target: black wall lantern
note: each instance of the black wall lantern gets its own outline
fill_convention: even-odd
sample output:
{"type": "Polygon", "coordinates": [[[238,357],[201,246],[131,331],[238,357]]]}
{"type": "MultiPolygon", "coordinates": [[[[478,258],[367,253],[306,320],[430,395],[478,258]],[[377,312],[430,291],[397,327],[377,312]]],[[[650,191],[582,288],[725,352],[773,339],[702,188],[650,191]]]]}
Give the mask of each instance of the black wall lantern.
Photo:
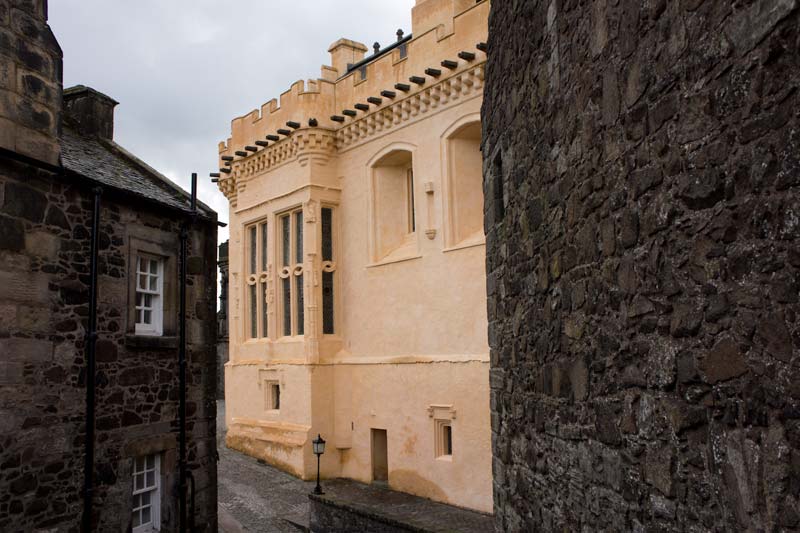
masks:
{"type": "Polygon", "coordinates": [[[324,455],[326,441],[318,433],[318,437],[312,441],[313,452],[317,457],[318,466],[317,471],[317,481],[316,486],[313,493],[319,495],[324,494],[321,487],[320,482],[320,458],[323,453],[324,455]]]}

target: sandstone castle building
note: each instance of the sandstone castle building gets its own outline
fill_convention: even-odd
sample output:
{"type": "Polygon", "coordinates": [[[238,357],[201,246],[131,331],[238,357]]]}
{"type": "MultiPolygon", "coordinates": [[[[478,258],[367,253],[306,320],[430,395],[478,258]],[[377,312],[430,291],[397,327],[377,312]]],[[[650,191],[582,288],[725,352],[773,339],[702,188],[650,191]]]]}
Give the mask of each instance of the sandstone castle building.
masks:
{"type": "Polygon", "coordinates": [[[219,186],[230,202],[229,292],[228,297],[230,360],[225,367],[227,444],[306,479],[317,473],[311,442],[320,433],[329,443],[322,461],[322,477],[345,477],[368,482],[385,482],[394,489],[477,510],[492,511],[489,387],[480,111],[482,100],[489,2],[469,0],[418,0],[413,10],[413,33],[374,51],[357,42],[341,38],[330,46],[331,60],[317,79],[296,82],[286,93],[232,123],[231,137],[220,145],[219,186]]]}

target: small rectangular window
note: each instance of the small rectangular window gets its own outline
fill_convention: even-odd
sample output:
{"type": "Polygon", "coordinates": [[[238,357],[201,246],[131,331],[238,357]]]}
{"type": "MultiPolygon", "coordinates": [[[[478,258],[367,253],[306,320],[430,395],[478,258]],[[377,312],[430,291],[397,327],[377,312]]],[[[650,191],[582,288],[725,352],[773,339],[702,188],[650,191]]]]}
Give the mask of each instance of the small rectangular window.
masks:
{"type": "Polygon", "coordinates": [[[139,335],[161,336],[163,329],[163,281],[164,263],[162,259],[143,254],[138,254],[136,262],[136,297],[135,310],[136,316],[135,333],[139,335]]]}
{"type": "Polygon", "coordinates": [[[452,457],[453,453],[453,443],[452,420],[435,420],[435,454],[437,458],[441,458],[448,459],[452,457]]]}
{"type": "Polygon", "coordinates": [[[132,533],[141,533],[158,531],[161,525],[160,520],[161,512],[160,486],[161,482],[160,467],[160,455],[155,454],[135,458],[133,470],[132,513],[132,533]]]}
{"type": "Polygon", "coordinates": [[[269,408],[272,410],[280,410],[281,393],[280,386],[278,382],[269,382],[268,390],[269,398],[269,408]]]}

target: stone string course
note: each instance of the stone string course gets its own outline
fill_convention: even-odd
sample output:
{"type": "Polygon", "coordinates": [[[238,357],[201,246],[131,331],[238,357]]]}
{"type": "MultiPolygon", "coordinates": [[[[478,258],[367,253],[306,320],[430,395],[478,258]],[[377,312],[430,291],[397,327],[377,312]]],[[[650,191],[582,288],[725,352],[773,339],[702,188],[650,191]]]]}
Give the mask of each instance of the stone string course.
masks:
{"type": "Polygon", "coordinates": [[[491,396],[497,531],[800,531],[800,119],[800,11],[797,0],[595,0],[509,0],[493,2],[484,108],[484,135],[489,333],[492,350],[491,396]]]}
{"type": "MultiPolygon", "coordinates": [[[[0,531],[78,531],[82,509],[85,403],[85,337],[88,318],[91,199],[90,189],[54,180],[50,174],[4,161],[0,162],[0,531]]],[[[131,520],[132,456],[163,450],[162,471],[165,475],[162,496],[167,503],[162,522],[166,531],[176,530],[175,490],[177,483],[177,439],[178,369],[176,348],[136,347],[126,341],[129,332],[128,255],[129,234],[136,229],[178,235],[180,220],[107,195],[103,197],[99,260],[99,284],[97,362],[96,480],[95,505],[97,531],[125,531],[131,520]]],[[[197,483],[197,531],[216,531],[215,386],[215,288],[214,239],[203,235],[207,228],[190,233],[188,349],[188,458],[197,483]]]]}

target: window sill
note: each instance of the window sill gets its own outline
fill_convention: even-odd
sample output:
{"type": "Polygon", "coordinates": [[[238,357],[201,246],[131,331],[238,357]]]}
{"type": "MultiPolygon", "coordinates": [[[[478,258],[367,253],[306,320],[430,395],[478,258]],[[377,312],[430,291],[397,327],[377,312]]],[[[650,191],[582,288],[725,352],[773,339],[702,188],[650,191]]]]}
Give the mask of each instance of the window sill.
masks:
{"type": "Polygon", "coordinates": [[[367,268],[373,268],[391,264],[403,262],[422,258],[422,254],[415,254],[413,255],[387,258],[367,265],[367,268]]]}
{"type": "Polygon", "coordinates": [[[476,247],[485,245],[485,239],[482,235],[480,238],[469,238],[454,245],[443,249],[443,252],[446,253],[464,249],[476,247]]]}
{"type": "Polygon", "coordinates": [[[131,348],[154,349],[178,349],[178,338],[173,336],[152,336],[129,334],[125,338],[125,346],[131,348]]]}
{"type": "Polygon", "coordinates": [[[246,340],[243,344],[247,346],[254,345],[252,346],[261,345],[265,345],[269,344],[273,342],[272,339],[268,338],[261,338],[257,339],[251,338],[247,340],[246,340]]]}
{"type": "Polygon", "coordinates": [[[280,344],[298,344],[304,342],[304,338],[303,334],[298,336],[283,336],[276,339],[273,342],[280,344]]]}
{"type": "Polygon", "coordinates": [[[435,460],[445,462],[452,463],[453,459],[452,455],[443,455],[441,456],[437,456],[435,460]]]}

